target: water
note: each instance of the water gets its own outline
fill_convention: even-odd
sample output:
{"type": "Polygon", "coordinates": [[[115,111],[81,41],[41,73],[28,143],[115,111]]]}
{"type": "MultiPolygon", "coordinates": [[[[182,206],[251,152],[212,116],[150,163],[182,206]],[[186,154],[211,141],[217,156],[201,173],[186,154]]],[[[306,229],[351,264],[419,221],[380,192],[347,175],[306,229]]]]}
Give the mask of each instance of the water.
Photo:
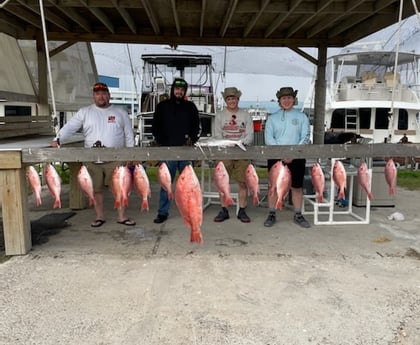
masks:
{"type": "MultiPolygon", "coordinates": [[[[251,107],[256,108],[260,108],[265,109],[271,114],[279,110],[279,105],[277,101],[246,101],[240,100],[239,105],[239,107],[246,109],[251,107]]],[[[300,101],[299,103],[296,107],[297,109],[301,109],[302,105],[300,101]]]]}

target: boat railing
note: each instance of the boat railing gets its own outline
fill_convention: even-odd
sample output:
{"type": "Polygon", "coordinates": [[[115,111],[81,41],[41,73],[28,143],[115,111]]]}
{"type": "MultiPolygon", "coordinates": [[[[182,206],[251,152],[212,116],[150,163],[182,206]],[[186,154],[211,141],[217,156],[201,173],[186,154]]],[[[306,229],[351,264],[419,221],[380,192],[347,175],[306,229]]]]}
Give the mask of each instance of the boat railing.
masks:
{"type": "Polygon", "coordinates": [[[409,87],[401,84],[394,85],[373,79],[367,79],[363,81],[354,78],[344,77],[339,83],[335,85],[336,92],[334,96],[335,101],[371,100],[391,100],[392,94],[393,93],[394,101],[406,102],[411,103],[415,103],[419,101],[419,86],[410,85],[409,87]]]}

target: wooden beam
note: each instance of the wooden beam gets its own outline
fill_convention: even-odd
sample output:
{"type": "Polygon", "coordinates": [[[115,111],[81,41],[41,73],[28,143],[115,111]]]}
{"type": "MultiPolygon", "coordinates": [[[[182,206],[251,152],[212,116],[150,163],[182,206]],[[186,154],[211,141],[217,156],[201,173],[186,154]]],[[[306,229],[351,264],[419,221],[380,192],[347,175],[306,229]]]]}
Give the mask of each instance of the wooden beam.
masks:
{"type": "Polygon", "coordinates": [[[79,0],[95,17],[99,19],[106,28],[113,34],[115,34],[115,30],[114,26],[112,22],[104,12],[99,8],[93,7],[88,4],[86,0],[79,0]]]}
{"type": "Polygon", "coordinates": [[[206,0],[202,0],[201,12],[200,17],[200,24],[199,33],[200,37],[203,37],[204,29],[204,23],[206,11],[206,7],[207,3],[206,0]]]}
{"type": "Polygon", "coordinates": [[[55,0],[50,0],[48,1],[52,4],[65,15],[82,28],[88,32],[92,32],[91,24],[90,24],[88,20],[87,20],[77,13],[77,11],[72,8],[67,6],[65,7],[60,6],[55,0]]]}
{"type": "Polygon", "coordinates": [[[138,33],[137,32],[136,24],[135,23],[128,11],[128,10],[122,7],[120,7],[117,0],[112,0],[110,1],[114,4],[115,8],[119,13],[124,20],[127,25],[134,34],[138,33]]]}
{"type": "Polygon", "coordinates": [[[177,14],[176,2],[175,0],[171,0],[171,6],[174,20],[176,29],[178,36],[181,36],[181,30],[178,13],[177,14]]]}
{"type": "Polygon", "coordinates": [[[142,3],[149,20],[149,21],[152,26],[155,35],[159,35],[160,33],[160,29],[158,21],[156,18],[156,16],[149,2],[149,0],[141,0],[142,3]]]}
{"type": "Polygon", "coordinates": [[[202,147],[202,151],[199,147],[151,147],[114,149],[108,148],[42,148],[22,149],[22,162],[26,164],[56,161],[63,162],[85,162],[108,161],[136,161],[165,160],[188,160],[241,159],[256,159],[261,160],[265,159],[288,158],[319,158],[323,159],[341,157],[353,158],[362,157],[418,156],[420,157],[420,144],[346,144],[342,145],[313,144],[309,145],[259,146],[251,146],[244,151],[236,147],[229,147],[221,149],[214,147],[202,147]]]}
{"type": "Polygon", "coordinates": [[[232,18],[235,12],[235,10],[238,4],[238,0],[231,0],[229,5],[228,10],[227,10],[223,20],[223,23],[219,32],[219,36],[224,37],[229,26],[232,18]]]}
{"type": "Polygon", "coordinates": [[[264,0],[259,10],[253,17],[247,25],[244,31],[243,37],[247,37],[261,16],[264,12],[271,0],[264,0]]]}
{"type": "Polygon", "coordinates": [[[287,13],[284,14],[277,17],[269,26],[265,32],[264,35],[265,38],[269,37],[277,28],[280,25],[298,8],[303,0],[296,0],[291,2],[293,4],[290,8],[287,13]]]}

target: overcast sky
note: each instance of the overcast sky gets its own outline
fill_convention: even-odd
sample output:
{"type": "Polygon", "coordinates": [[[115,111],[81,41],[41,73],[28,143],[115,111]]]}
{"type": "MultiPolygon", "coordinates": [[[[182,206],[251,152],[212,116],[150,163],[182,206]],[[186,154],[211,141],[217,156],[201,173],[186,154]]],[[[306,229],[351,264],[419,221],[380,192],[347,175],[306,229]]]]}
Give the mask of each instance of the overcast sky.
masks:
{"type": "MultiPolygon", "coordinates": [[[[213,81],[218,97],[225,87],[236,86],[243,92],[242,100],[255,101],[268,101],[274,98],[277,90],[283,86],[290,86],[299,90],[300,100],[304,100],[309,89],[316,68],[305,59],[287,48],[228,47],[226,49],[226,66],[224,63],[225,47],[187,46],[178,46],[177,51],[181,53],[195,53],[212,55],[214,70],[213,81]],[[225,68],[226,79],[222,80],[221,76],[225,68]]],[[[171,53],[169,46],[157,45],[94,43],[92,45],[99,74],[120,78],[120,89],[131,91],[133,83],[133,75],[130,68],[132,64],[138,87],[140,88],[141,54],[171,53]]],[[[354,43],[361,48],[367,42],[373,42],[387,50],[395,49],[398,37],[400,37],[400,50],[419,52],[420,32],[419,18],[413,16],[403,22],[399,35],[396,24],[354,43]]],[[[317,49],[305,49],[305,51],[317,58],[317,49]]],[[[339,52],[341,49],[329,49],[329,55],[339,52]]]]}

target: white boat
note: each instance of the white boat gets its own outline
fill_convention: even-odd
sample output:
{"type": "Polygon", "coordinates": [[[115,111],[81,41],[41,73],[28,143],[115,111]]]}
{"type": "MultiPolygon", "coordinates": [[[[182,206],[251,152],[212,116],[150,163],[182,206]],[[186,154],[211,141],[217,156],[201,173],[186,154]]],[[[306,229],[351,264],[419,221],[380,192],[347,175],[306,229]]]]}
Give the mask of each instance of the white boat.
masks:
{"type": "Polygon", "coordinates": [[[190,101],[194,102],[199,111],[202,129],[201,134],[202,137],[211,137],[213,134],[215,110],[216,110],[212,73],[213,69],[211,55],[181,54],[145,54],[141,56],[143,64],[143,68],[140,112],[137,116],[139,120],[138,133],[136,139],[138,146],[147,146],[154,140],[151,131],[151,124],[156,105],[163,99],[169,97],[172,83],[174,78],[180,77],[186,80],[188,84],[188,89],[186,95],[190,101]]]}
{"type": "MultiPolygon", "coordinates": [[[[371,142],[399,142],[405,133],[409,142],[420,143],[420,55],[406,52],[382,51],[374,51],[348,52],[332,56],[327,60],[326,77],[326,93],[325,130],[334,133],[351,132],[356,133],[371,142]]],[[[305,112],[312,114],[314,95],[310,94],[304,105],[305,112]]]]}

